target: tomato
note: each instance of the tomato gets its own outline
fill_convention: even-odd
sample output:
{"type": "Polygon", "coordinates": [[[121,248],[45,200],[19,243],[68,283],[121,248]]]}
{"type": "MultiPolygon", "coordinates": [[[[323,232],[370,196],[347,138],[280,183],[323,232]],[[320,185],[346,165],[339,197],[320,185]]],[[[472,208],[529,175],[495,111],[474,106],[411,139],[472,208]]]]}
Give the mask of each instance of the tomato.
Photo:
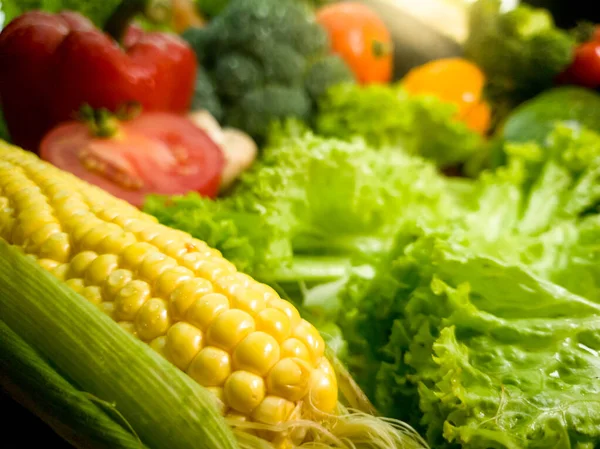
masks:
{"type": "Polygon", "coordinates": [[[325,6],[318,10],[316,16],[318,23],[325,28],[328,33],[333,51],[341,56],[352,70],[360,84],[385,83],[391,81],[393,65],[393,42],[389,31],[379,16],[366,5],[358,2],[340,2],[325,6]]]}
{"type": "Polygon", "coordinates": [[[563,74],[559,78],[560,82],[570,83],[589,88],[596,88],[600,87],[600,41],[590,41],[580,45],[576,48],[573,62],[563,74]]]}
{"type": "Polygon", "coordinates": [[[217,195],[225,162],[223,153],[204,131],[197,127],[187,118],[171,113],[152,112],[143,114],[132,120],[119,123],[117,134],[108,138],[102,138],[92,135],[87,124],[79,122],[70,122],[57,126],[45,136],[41,143],[40,152],[41,157],[52,164],[81,178],[136,206],[141,206],[147,194],[162,194],[166,195],[183,194],[194,191],[211,198],[217,195]]]}

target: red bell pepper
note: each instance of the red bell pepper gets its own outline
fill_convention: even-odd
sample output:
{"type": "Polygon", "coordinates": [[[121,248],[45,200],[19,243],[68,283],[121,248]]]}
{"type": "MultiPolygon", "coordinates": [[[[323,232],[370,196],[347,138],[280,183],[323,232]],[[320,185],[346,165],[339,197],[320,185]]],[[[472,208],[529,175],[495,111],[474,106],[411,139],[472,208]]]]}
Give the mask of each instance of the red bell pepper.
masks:
{"type": "Polygon", "coordinates": [[[54,14],[32,11],[15,19],[0,34],[0,101],[11,137],[15,143],[36,152],[43,135],[60,122],[71,120],[83,104],[115,111],[125,103],[138,102],[145,111],[166,111],[182,113],[188,110],[193,93],[197,66],[194,51],[178,36],[156,32],[144,32],[138,28],[127,27],[129,20],[112,21],[128,32],[124,37],[116,36],[116,40],[95,27],[90,21],[77,13],[69,12],[54,14]]]}

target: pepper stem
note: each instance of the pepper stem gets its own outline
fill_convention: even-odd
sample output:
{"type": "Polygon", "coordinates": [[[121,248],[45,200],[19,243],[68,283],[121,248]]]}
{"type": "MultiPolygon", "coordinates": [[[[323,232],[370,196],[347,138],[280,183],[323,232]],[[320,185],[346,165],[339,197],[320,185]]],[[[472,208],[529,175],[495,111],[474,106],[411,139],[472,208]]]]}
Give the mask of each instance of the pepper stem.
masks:
{"type": "Polygon", "coordinates": [[[121,45],[128,28],[135,17],[141,14],[152,24],[161,24],[170,20],[172,13],[172,0],[124,0],[119,5],[111,15],[104,26],[104,31],[111,36],[121,45]]]}
{"type": "Polygon", "coordinates": [[[379,58],[383,57],[387,55],[392,51],[392,47],[389,43],[385,43],[377,40],[374,40],[372,44],[372,48],[373,54],[375,57],[379,58]]]}

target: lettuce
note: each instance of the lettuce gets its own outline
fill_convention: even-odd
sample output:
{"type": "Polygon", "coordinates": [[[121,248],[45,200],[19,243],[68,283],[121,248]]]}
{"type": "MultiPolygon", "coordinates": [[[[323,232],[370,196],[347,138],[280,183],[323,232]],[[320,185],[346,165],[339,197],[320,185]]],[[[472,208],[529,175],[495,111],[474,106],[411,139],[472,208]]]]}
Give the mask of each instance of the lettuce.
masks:
{"type": "Polygon", "coordinates": [[[464,448],[499,448],[592,447],[600,441],[600,384],[597,379],[600,374],[600,304],[573,294],[520,268],[492,258],[472,254],[467,248],[452,244],[435,236],[423,236],[402,249],[393,269],[397,288],[384,299],[368,294],[362,299],[375,302],[368,309],[377,310],[388,304],[395,304],[388,341],[377,354],[379,368],[372,381],[375,398],[384,413],[409,419],[414,412],[404,405],[417,402],[422,412],[420,421],[433,447],[451,447],[449,443],[458,443],[464,448]]]}
{"type": "Polygon", "coordinates": [[[431,96],[410,96],[402,89],[401,84],[364,86],[345,84],[341,84],[331,88],[321,99],[315,126],[316,131],[322,135],[343,139],[349,139],[360,136],[370,145],[376,148],[383,147],[399,147],[406,153],[419,155],[434,162],[439,167],[450,167],[465,162],[482,150],[484,144],[480,136],[461,122],[454,119],[457,107],[431,96]]]}
{"type": "Polygon", "coordinates": [[[600,202],[600,135],[586,129],[557,123],[543,146],[532,142],[506,145],[508,164],[454,191],[460,215],[434,227],[405,226],[397,231],[395,248],[376,265],[371,276],[353,276],[340,293],[338,323],[348,344],[346,362],[362,387],[383,414],[407,420],[424,431],[432,447],[452,447],[453,442],[470,449],[508,448],[592,448],[600,442],[600,340],[598,336],[600,321],[600,216],[597,209],[600,202]]]}

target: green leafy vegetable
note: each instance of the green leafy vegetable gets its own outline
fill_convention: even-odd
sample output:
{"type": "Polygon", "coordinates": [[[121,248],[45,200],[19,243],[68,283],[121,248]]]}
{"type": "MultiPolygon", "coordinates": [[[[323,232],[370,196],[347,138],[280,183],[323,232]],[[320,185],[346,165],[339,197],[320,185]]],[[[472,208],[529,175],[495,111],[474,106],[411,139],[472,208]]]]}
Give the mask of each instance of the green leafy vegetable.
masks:
{"type": "Polygon", "coordinates": [[[344,139],[360,136],[374,147],[391,146],[398,146],[408,153],[418,154],[434,161],[441,167],[451,166],[466,161],[480,150],[483,144],[479,135],[468,128],[465,124],[454,119],[455,106],[429,96],[410,96],[402,90],[401,85],[374,85],[364,86],[342,84],[332,87],[319,103],[319,114],[317,118],[316,130],[323,135],[344,139]]]}
{"type": "Polygon", "coordinates": [[[506,115],[511,108],[524,101],[553,86],[555,77],[571,63],[575,42],[568,32],[555,27],[552,17],[548,11],[523,4],[507,12],[501,12],[501,2],[497,0],[479,0],[471,6],[469,21],[469,35],[465,45],[465,54],[482,68],[487,78],[486,94],[494,101],[498,119],[506,115]]]}
{"type": "Polygon", "coordinates": [[[549,90],[539,95],[516,108],[507,118],[501,129],[501,135],[506,141],[517,142],[535,141],[543,143],[557,121],[569,121],[574,125],[583,126],[595,131],[600,131],[600,95],[591,90],[577,87],[561,87],[549,90]]]}

